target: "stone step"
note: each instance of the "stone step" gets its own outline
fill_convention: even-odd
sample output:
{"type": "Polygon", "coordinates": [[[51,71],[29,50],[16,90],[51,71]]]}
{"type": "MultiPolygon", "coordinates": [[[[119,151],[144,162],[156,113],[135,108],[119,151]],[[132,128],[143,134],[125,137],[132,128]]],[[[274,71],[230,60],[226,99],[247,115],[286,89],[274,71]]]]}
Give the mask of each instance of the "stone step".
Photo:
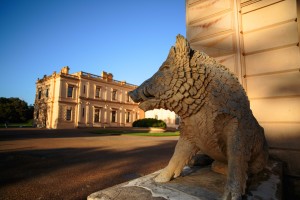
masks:
{"type": "MultiPolygon", "coordinates": [[[[131,181],[114,186],[94,193],[88,196],[88,200],[136,200],[200,200],[211,200],[222,199],[226,180],[226,176],[213,172],[209,166],[203,167],[191,167],[193,168],[186,167],[183,171],[181,176],[166,183],[157,183],[152,179],[157,176],[160,171],[135,179],[131,181]]],[[[250,179],[247,184],[246,199],[250,200],[254,199],[267,200],[282,200],[282,163],[271,160],[263,171],[250,179]]]]}

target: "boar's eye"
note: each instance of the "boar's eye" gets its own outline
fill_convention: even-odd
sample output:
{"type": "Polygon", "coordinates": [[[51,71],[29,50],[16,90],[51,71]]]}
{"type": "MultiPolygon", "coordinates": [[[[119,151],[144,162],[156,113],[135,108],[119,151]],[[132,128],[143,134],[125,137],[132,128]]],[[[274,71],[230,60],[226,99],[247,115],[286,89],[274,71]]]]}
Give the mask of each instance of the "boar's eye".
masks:
{"type": "Polygon", "coordinates": [[[159,70],[161,71],[166,70],[167,70],[171,67],[170,66],[165,64],[166,65],[161,66],[159,70]]]}

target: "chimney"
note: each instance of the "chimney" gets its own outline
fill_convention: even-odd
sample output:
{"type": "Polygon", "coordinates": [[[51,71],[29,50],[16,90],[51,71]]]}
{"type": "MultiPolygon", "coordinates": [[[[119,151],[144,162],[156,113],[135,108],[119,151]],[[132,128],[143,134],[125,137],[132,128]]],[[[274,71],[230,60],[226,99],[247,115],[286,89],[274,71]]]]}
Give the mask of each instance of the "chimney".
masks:
{"type": "Polygon", "coordinates": [[[103,79],[107,79],[107,72],[104,71],[103,70],[101,75],[103,79]]]}
{"type": "Polygon", "coordinates": [[[110,73],[107,74],[107,79],[108,81],[112,81],[113,79],[113,75],[110,73]]]}
{"type": "Polygon", "coordinates": [[[69,69],[71,69],[67,66],[63,67],[61,70],[61,74],[69,74],[69,69]]]}
{"type": "Polygon", "coordinates": [[[112,81],[113,79],[113,75],[110,73],[108,73],[104,71],[102,71],[102,75],[101,75],[103,79],[103,80],[112,81]]]}

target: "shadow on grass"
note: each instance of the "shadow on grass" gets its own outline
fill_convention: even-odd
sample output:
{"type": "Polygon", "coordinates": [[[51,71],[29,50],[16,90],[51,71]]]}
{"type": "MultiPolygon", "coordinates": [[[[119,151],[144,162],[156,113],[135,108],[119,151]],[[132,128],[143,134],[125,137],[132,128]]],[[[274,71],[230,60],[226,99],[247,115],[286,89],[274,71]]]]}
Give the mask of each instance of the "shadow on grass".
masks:
{"type": "Polygon", "coordinates": [[[95,134],[92,134],[87,131],[89,130],[79,129],[65,129],[51,130],[47,129],[29,128],[18,128],[14,129],[12,128],[8,128],[6,129],[0,129],[0,141],[20,140],[29,139],[51,138],[64,138],[85,137],[95,137],[95,134]]]}
{"type": "MultiPolygon", "coordinates": [[[[71,129],[49,129],[27,128],[19,128],[13,129],[10,128],[6,129],[0,129],[0,141],[20,140],[29,139],[52,138],[63,138],[86,137],[98,137],[110,135],[118,135],[132,133],[149,133],[150,131],[149,129],[129,128],[93,128],[71,129]]],[[[171,132],[175,132],[175,129],[174,131],[172,130],[171,132]]]]}
{"type": "Polygon", "coordinates": [[[93,133],[103,135],[125,135],[142,136],[152,136],[156,137],[175,136],[179,136],[179,131],[175,131],[159,132],[152,132],[148,130],[134,130],[130,129],[126,130],[109,130],[102,129],[98,130],[92,131],[90,132],[93,133]]]}

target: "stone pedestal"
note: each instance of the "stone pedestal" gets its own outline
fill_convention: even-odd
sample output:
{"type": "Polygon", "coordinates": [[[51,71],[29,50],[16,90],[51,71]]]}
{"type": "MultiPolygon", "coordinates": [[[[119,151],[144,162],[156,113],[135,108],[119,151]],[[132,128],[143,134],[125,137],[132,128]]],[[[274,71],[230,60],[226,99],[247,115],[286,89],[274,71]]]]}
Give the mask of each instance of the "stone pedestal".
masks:
{"type": "MultiPolygon", "coordinates": [[[[88,200],[108,200],[112,199],[117,200],[165,200],[163,199],[172,200],[212,200],[221,199],[223,194],[226,180],[226,176],[211,171],[210,166],[203,167],[194,167],[192,168],[186,167],[183,172],[181,177],[174,179],[167,183],[157,183],[152,179],[159,174],[159,171],[153,173],[149,175],[118,185],[94,193],[88,196],[88,200]]],[[[246,199],[250,200],[254,199],[267,200],[282,200],[282,164],[275,161],[269,161],[267,167],[260,173],[254,177],[249,178],[247,185],[246,199]]]]}

